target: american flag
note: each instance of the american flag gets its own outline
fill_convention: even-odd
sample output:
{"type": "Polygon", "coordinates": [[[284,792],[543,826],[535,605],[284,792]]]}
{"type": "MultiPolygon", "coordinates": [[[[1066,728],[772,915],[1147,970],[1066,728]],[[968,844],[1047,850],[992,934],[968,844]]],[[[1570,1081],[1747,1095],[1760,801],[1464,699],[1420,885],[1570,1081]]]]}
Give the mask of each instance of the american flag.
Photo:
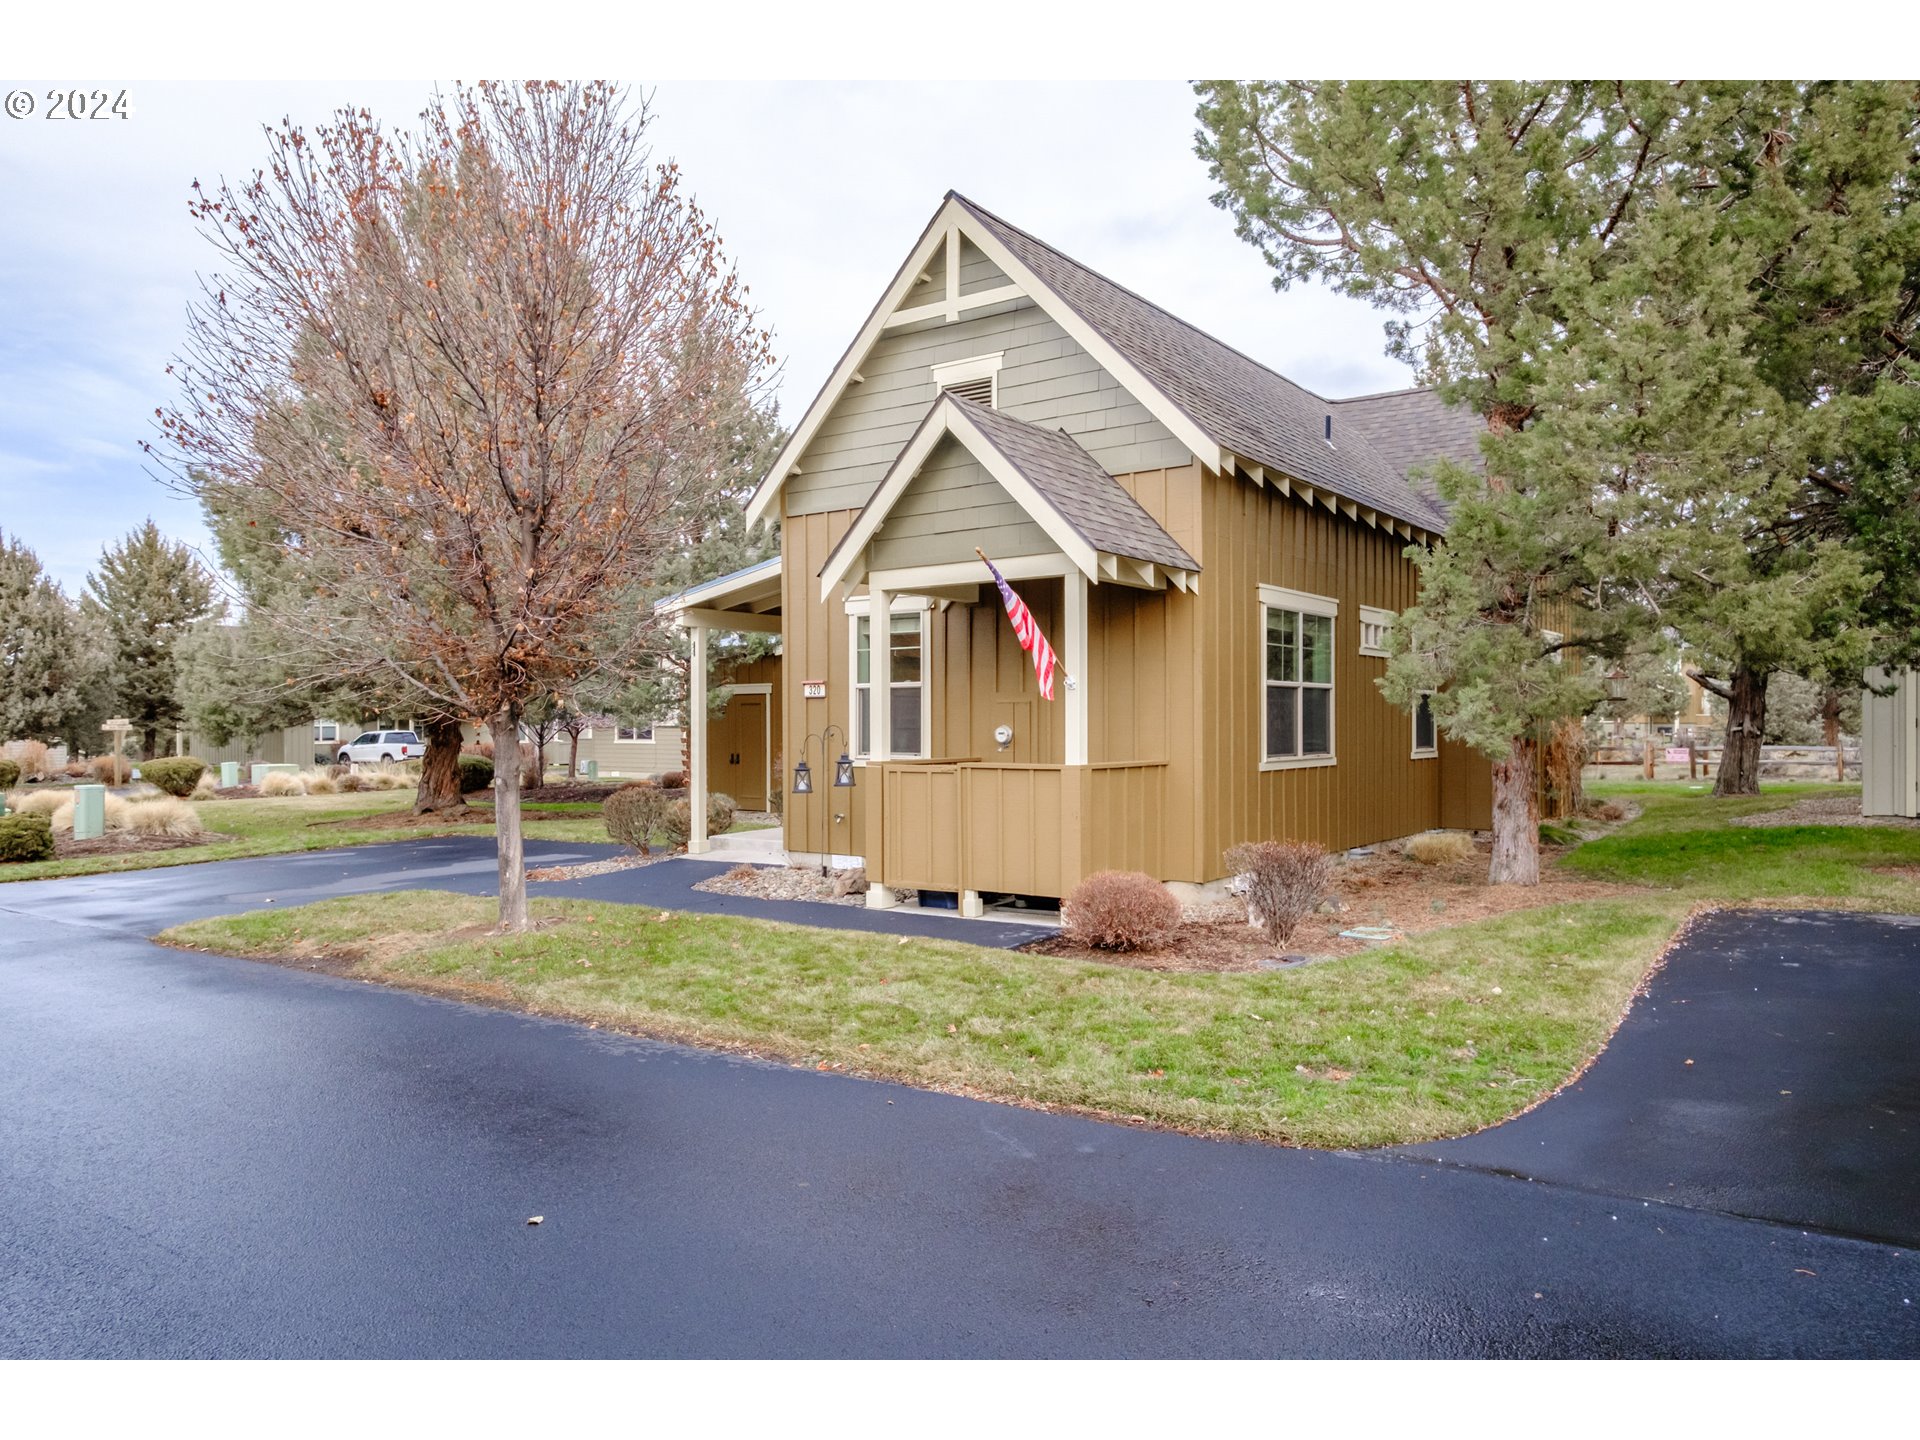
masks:
{"type": "Polygon", "coordinates": [[[1032,652],[1035,671],[1041,696],[1050,701],[1054,698],[1054,672],[1057,661],[1056,653],[1042,633],[1029,608],[1010,586],[990,560],[977,550],[989,568],[1004,600],[1005,607],[1022,648],[1032,652]]]}

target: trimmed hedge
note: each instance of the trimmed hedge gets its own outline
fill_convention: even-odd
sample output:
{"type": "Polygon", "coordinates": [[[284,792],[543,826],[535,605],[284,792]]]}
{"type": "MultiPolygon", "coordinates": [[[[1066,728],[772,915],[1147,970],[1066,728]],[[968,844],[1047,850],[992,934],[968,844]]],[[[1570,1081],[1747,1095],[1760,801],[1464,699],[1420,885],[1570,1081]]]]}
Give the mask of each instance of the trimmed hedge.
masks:
{"type": "Polygon", "coordinates": [[[20,766],[10,759],[0,758],[0,790],[9,790],[15,787],[19,782],[21,773],[20,766]]]}
{"type": "Polygon", "coordinates": [[[141,778],[167,794],[177,798],[187,798],[191,796],[200,779],[210,769],[206,763],[194,757],[157,758],[140,764],[141,778]]]}
{"type": "Polygon", "coordinates": [[[0,818],[0,863],[29,862],[55,859],[55,848],[51,823],[47,816],[35,814],[9,814],[0,818]]]}
{"type": "Polygon", "coordinates": [[[462,794],[474,793],[491,787],[494,779],[494,766],[492,761],[484,756],[464,753],[459,756],[460,790],[462,794]]]}

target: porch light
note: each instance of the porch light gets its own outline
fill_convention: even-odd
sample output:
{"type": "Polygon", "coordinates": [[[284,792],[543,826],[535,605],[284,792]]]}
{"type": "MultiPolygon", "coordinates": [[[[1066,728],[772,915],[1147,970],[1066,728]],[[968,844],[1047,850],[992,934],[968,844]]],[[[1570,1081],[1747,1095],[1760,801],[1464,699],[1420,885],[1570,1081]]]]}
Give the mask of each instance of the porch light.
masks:
{"type": "Polygon", "coordinates": [[[809,768],[804,758],[796,764],[794,772],[792,789],[794,794],[809,794],[814,791],[809,768]]]}
{"type": "Polygon", "coordinates": [[[1606,675],[1606,684],[1609,701],[1615,704],[1623,703],[1627,699],[1628,676],[1624,670],[1617,668],[1606,675]]]}
{"type": "Polygon", "coordinates": [[[844,748],[835,765],[834,787],[839,788],[851,788],[855,785],[854,763],[844,748]]]}

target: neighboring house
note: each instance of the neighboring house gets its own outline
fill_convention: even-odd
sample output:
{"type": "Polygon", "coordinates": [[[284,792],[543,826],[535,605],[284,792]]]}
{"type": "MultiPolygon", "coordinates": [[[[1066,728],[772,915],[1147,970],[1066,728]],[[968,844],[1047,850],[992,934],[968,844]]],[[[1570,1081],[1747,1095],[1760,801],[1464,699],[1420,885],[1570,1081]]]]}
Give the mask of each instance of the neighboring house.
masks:
{"type": "Polygon", "coordinates": [[[290,763],[305,766],[330,763],[339,745],[359,734],[364,727],[356,727],[349,722],[317,719],[219,745],[183,730],[176,737],[176,753],[194,756],[213,766],[229,761],[243,763],[290,763]]]}
{"type": "Polygon", "coordinates": [[[1868,686],[1890,688],[1891,694],[1878,695],[1869,687],[1862,695],[1862,813],[1869,816],[1920,817],[1920,670],[1888,671],[1877,669],[1867,672],[1868,686]]]}
{"type": "MultiPolygon", "coordinates": [[[[1224,850],[1243,839],[1296,837],[1340,850],[1438,827],[1485,828],[1490,822],[1489,763],[1379,696],[1387,624],[1416,597],[1417,574],[1404,549],[1438,540],[1447,522],[1433,495],[1408,472],[1438,455],[1477,464],[1479,423],[1421,389],[1330,402],[1314,395],[961,197],[949,194],[751,499],[748,516],[781,520],[782,557],[668,601],[704,656],[711,631],[760,630],[781,635],[786,846],[795,859],[863,858],[878,907],[900,887],[955,894],[967,914],[995,895],[1059,897],[1096,869],[1140,869],[1170,881],[1209,882],[1225,875],[1224,850]],[[985,550],[1033,611],[1065,669],[1045,701],[975,546],[985,550]],[[854,762],[851,788],[832,783],[842,747],[854,762]],[[794,794],[793,769],[805,759],[814,789],[794,794]]],[[[692,749],[711,749],[695,698],[692,749]]]]}

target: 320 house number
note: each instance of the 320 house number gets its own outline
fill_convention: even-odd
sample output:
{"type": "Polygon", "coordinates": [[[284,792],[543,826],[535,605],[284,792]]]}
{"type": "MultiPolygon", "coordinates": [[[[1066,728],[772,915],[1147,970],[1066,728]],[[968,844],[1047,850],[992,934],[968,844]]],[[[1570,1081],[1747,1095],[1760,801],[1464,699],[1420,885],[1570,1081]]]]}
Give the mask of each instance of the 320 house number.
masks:
{"type": "Polygon", "coordinates": [[[116,91],[74,89],[70,90],[49,90],[46,94],[45,118],[50,120],[65,119],[131,119],[130,97],[126,90],[116,91]]]}

